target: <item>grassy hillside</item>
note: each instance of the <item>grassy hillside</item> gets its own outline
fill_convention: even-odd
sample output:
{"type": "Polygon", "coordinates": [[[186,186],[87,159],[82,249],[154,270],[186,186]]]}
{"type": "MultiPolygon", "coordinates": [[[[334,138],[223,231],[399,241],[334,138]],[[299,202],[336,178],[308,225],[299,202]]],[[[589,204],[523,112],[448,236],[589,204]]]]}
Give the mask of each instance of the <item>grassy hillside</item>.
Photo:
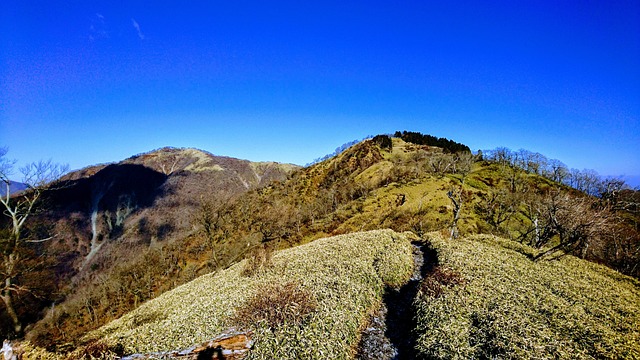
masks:
{"type": "Polygon", "coordinates": [[[436,250],[439,262],[430,276],[425,279],[415,304],[417,309],[417,352],[421,358],[449,359],[492,358],[529,358],[584,359],[599,358],[640,359],[640,282],[603,266],[568,256],[553,261],[533,262],[525,254],[536,252],[534,249],[492,236],[478,235],[455,241],[445,240],[438,234],[429,234],[429,243],[436,250]]]}
{"type": "MultiPolygon", "coordinates": [[[[398,234],[388,229],[324,238],[308,244],[276,252],[268,266],[256,268],[252,260],[245,260],[225,270],[204,276],[164,294],[85,337],[83,341],[93,343],[98,340],[112,349],[124,349],[127,354],[183,349],[211,338],[232,328],[254,331],[254,346],[248,355],[248,359],[349,359],[357,356],[355,350],[370,313],[380,305],[387,285],[398,286],[407,282],[413,267],[410,242],[415,236],[409,233],[398,234]]],[[[428,233],[422,240],[430,250],[427,257],[429,270],[421,282],[413,303],[414,321],[403,325],[413,328],[414,357],[428,359],[547,358],[570,359],[617,358],[640,358],[640,282],[603,266],[568,256],[553,261],[535,262],[528,256],[537,250],[501,238],[485,235],[476,235],[455,240],[445,239],[438,233],[428,233]]],[[[27,357],[44,357],[54,355],[27,348],[27,357]]],[[[74,355],[82,354],[82,346],[74,355]]]]}
{"type": "MultiPolygon", "coordinates": [[[[531,258],[557,247],[558,253],[550,252],[548,258],[565,253],[571,253],[599,261],[618,255],[632,269],[637,231],[629,233],[601,225],[614,218],[602,203],[563,185],[505,163],[491,162],[467,153],[450,153],[441,148],[408,142],[402,139],[379,136],[355,145],[334,157],[291,173],[287,178],[245,193],[231,200],[222,201],[213,194],[200,197],[198,203],[190,203],[192,214],[184,224],[190,234],[171,243],[154,242],[140,255],[122,260],[103,273],[90,279],[81,290],[70,296],[33,329],[27,337],[35,343],[62,351],[75,347],[81,336],[114,319],[167,291],[207,273],[225,269],[242,259],[311,242],[327,236],[387,228],[399,232],[410,231],[420,236],[436,231],[448,235],[453,221],[453,197],[460,206],[457,228],[462,237],[485,233],[508,238],[514,244],[535,246],[526,252],[531,258]],[[614,235],[603,240],[600,236],[607,233],[614,235]],[[563,236],[571,242],[562,247],[563,236]],[[590,219],[599,220],[594,226],[590,219]]],[[[263,181],[257,173],[268,174],[256,163],[251,171],[246,167],[248,176],[263,181]]],[[[171,207],[166,216],[178,215],[179,208],[171,207]]],[[[202,170],[199,160],[185,166],[202,170]]],[[[195,183],[183,188],[187,192],[195,183]]]]}
{"type": "Polygon", "coordinates": [[[413,269],[413,261],[409,239],[405,236],[386,229],[322,239],[315,242],[275,253],[268,265],[248,275],[245,270],[251,266],[246,260],[220,272],[203,276],[158,297],[119,319],[90,334],[88,338],[104,338],[113,348],[118,344],[124,346],[126,353],[150,352],[185,348],[213,337],[229,327],[239,326],[255,330],[255,345],[249,358],[349,358],[358,341],[359,333],[369,314],[380,302],[386,285],[398,286],[407,281],[413,269]],[[288,297],[296,298],[297,292],[298,304],[287,303],[288,297]],[[273,293],[279,294],[282,299],[268,296],[273,293]],[[265,296],[270,302],[260,302],[265,296]]]}

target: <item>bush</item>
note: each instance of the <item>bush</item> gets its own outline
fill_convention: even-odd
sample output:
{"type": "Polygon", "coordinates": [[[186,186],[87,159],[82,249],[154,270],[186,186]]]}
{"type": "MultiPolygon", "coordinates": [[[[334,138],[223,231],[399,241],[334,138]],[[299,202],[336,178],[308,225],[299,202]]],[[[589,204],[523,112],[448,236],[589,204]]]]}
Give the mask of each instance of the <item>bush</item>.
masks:
{"type": "Polygon", "coordinates": [[[91,342],[83,347],[72,353],[67,356],[66,360],[87,360],[102,359],[106,360],[119,359],[124,355],[122,346],[111,346],[103,341],[99,340],[91,342]]]}
{"type": "Polygon", "coordinates": [[[463,284],[464,280],[459,272],[439,266],[434,268],[432,272],[425,277],[421,283],[420,290],[424,296],[431,298],[437,298],[441,296],[447,287],[463,284]]]}
{"type": "Polygon", "coordinates": [[[285,324],[300,325],[307,316],[317,308],[317,302],[312,293],[305,289],[295,282],[290,282],[283,284],[272,284],[264,288],[237,310],[236,314],[233,319],[234,322],[244,326],[251,326],[264,320],[268,326],[272,328],[278,327],[285,324]]]}

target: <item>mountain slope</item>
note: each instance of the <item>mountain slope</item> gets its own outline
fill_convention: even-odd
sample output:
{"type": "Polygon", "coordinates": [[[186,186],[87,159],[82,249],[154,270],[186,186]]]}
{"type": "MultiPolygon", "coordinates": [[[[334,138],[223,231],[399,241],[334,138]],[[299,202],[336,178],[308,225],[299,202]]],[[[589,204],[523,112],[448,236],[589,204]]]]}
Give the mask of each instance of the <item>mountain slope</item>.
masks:
{"type": "Polygon", "coordinates": [[[252,358],[316,358],[320,356],[336,359],[350,358],[359,337],[359,331],[366,321],[368,313],[380,303],[385,286],[397,286],[406,282],[413,269],[410,241],[406,235],[384,230],[345,235],[318,240],[313,243],[277,252],[267,266],[250,275],[242,275],[249,265],[246,260],[218,273],[206,275],[166,293],[93,333],[88,338],[104,338],[112,349],[122,345],[127,353],[141,353],[185,348],[213,337],[227,328],[241,326],[255,330],[252,358]],[[307,295],[303,299],[308,307],[307,311],[297,311],[304,303],[287,298],[286,287],[307,295]],[[281,298],[270,298],[271,303],[255,302],[268,296],[266,288],[281,293],[281,298]],[[284,318],[269,316],[271,306],[281,306],[284,318]],[[259,304],[265,308],[255,308],[259,304]]]}
{"type": "Polygon", "coordinates": [[[445,240],[437,233],[428,235],[430,245],[437,253],[438,263],[423,283],[416,302],[416,350],[419,358],[545,358],[568,359],[616,358],[634,359],[640,357],[640,282],[603,266],[569,256],[554,261],[532,262],[527,255],[536,250],[507,240],[485,235],[477,235],[455,241],[445,240]]]}
{"type": "MultiPolygon", "coordinates": [[[[324,239],[275,253],[270,264],[255,271],[249,259],[220,272],[204,276],[164,294],[117,320],[88,335],[84,340],[96,348],[129,354],[183,349],[212,338],[232,327],[252,331],[254,344],[248,355],[249,359],[354,358],[357,344],[368,317],[382,303],[384,286],[399,286],[407,281],[413,266],[410,241],[418,239],[410,233],[400,234],[385,230],[348,234],[324,239]]],[[[416,337],[410,340],[415,358],[556,358],[563,359],[616,358],[637,358],[640,354],[640,282],[605,267],[569,256],[553,262],[533,263],[526,254],[536,250],[508,240],[484,235],[446,241],[439,233],[428,233],[422,241],[429,249],[427,271],[414,300],[414,319],[400,325],[412,328],[416,337]]],[[[85,351],[82,346],[75,354],[85,351]]]]}
{"type": "Polygon", "coordinates": [[[335,157],[309,167],[292,172],[286,179],[244,193],[225,203],[201,209],[191,223],[192,229],[185,237],[151,247],[144,255],[116,264],[108,274],[96,279],[34,329],[31,338],[47,345],[77,342],[81,335],[160,294],[210,271],[229,267],[244,257],[265,256],[274,250],[303,244],[328,236],[389,227],[397,232],[412,231],[422,237],[434,230],[451,235],[454,221],[459,234],[463,236],[481,233],[497,234],[511,239],[515,244],[535,245],[528,261],[532,262],[541,255],[555,256],[564,252],[593,258],[616,251],[622,255],[626,246],[618,231],[614,242],[608,242],[596,237],[594,242],[563,244],[559,230],[583,241],[581,229],[589,229],[589,236],[600,236],[606,228],[595,228],[587,221],[591,215],[610,215],[605,211],[599,212],[599,203],[585,195],[535,174],[508,165],[483,160],[466,152],[450,153],[441,148],[408,142],[401,139],[380,136],[355,145],[335,157]],[[547,215],[561,214],[565,222],[560,229],[546,220],[547,215]]]}
{"type": "MultiPolygon", "coordinates": [[[[163,148],[113,164],[93,166],[68,174],[51,190],[44,193],[42,200],[48,211],[36,213],[30,220],[28,231],[35,238],[54,238],[49,241],[31,246],[37,254],[46,254],[50,263],[56,263],[49,269],[58,280],[57,289],[38,299],[41,306],[49,306],[52,302],[59,306],[79,292],[86,291],[88,284],[103,282],[115,268],[138,257],[143,257],[151,249],[168,245],[194,232],[193,220],[206,201],[216,200],[216,206],[246,191],[263,186],[273,180],[284,180],[297,166],[274,163],[254,163],[244,160],[218,156],[194,149],[163,148]]],[[[27,308],[20,309],[27,323],[38,315],[38,308],[27,308]]],[[[133,306],[144,298],[139,294],[133,294],[133,306]]],[[[112,316],[119,314],[118,310],[111,308],[112,316]]],[[[0,335],[5,332],[0,326],[0,335]]]]}
{"type": "Polygon", "coordinates": [[[127,247],[147,247],[159,242],[184,236],[190,232],[194,215],[202,204],[203,197],[221,199],[228,199],[250,189],[263,186],[273,180],[283,180],[296,167],[292,165],[272,163],[252,163],[245,160],[216,156],[194,149],[163,148],[152,152],[132,157],[119,163],[92,167],[72,173],[63,178],[64,186],[51,194],[47,200],[53,205],[53,210],[47,214],[48,220],[57,224],[51,232],[58,237],[56,249],[74,252],[75,256],[67,260],[71,269],[80,270],[92,264],[93,268],[107,268],[113,265],[114,251],[98,251],[104,246],[116,246],[125,242],[127,247]]]}
{"type": "MultiPolygon", "coordinates": [[[[28,187],[26,184],[18,182],[12,181],[10,181],[9,188],[9,194],[12,195],[24,190],[28,187]]],[[[7,188],[5,183],[2,183],[2,186],[0,186],[0,196],[4,196],[7,192],[7,188]]]]}

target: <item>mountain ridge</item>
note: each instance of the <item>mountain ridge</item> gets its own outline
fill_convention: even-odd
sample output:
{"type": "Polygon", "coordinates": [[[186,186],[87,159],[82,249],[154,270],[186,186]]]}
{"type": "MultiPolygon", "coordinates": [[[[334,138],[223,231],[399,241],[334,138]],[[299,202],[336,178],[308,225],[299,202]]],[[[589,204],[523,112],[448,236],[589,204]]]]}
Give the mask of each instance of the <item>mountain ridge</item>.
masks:
{"type": "MultiPolygon", "coordinates": [[[[279,180],[268,182],[259,174],[267,174],[270,164],[242,165],[234,175],[262,185],[228,198],[190,197],[201,201],[186,224],[189,230],[171,241],[163,240],[140,244],[145,252],[132,259],[121,258],[122,262],[100,277],[87,277],[83,292],[71,295],[46,319],[32,328],[29,339],[65,351],[64,343],[77,343],[81,335],[153,298],[203,274],[227,268],[243,258],[258,268],[268,263],[273,252],[312,242],[320,238],[369,230],[389,228],[397,232],[411,231],[421,237],[434,232],[460,238],[476,234],[493,234],[505,237],[514,246],[531,246],[533,250],[524,251],[531,262],[564,254],[573,254],[597,261],[613,254],[614,246],[633,245],[633,232],[627,232],[634,223],[632,212],[625,220],[626,224],[598,228],[600,223],[620,220],[608,208],[627,200],[605,197],[595,198],[542,176],[539,171],[522,169],[508,161],[495,161],[466,151],[448,152],[438,147],[408,142],[400,138],[383,135],[355,144],[339,154],[314,165],[289,172],[279,180]],[[599,239],[609,231],[615,231],[615,243],[599,239]],[[556,211],[563,224],[549,223],[551,211],[556,211]],[[598,217],[598,224],[589,222],[589,216],[598,217]],[[584,242],[583,235],[588,235],[589,242],[584,242]],[[128,288],[122,289],[120,284],[128,284],[128,288]],[[590,229],[588,234],[579,229],[590,229]]],[[[165,177],[167,171],[178,185],[181,174],[218,173],[228,159],[220,159],[216,162],[202,163],[192,157],[176,161],[175,155],[185,150],[168,149],[158,153],[131,157],[127,166],[142,166],[165,177]]],[[[633,258],[621,258],[621,263],[610,262],[610,266],[632,270],[633,258]]],[[[231,182],[238,188],[247,188],[235,178],[231,182]]],[[[614,195],[633,196],[623,192],[614,195]]],[[[182,190],[193,188],[188,183],[182,190]]]]}
{"type": "Polygon", "coordinates": [[[283,180],[297,167],[289,164],[267,163],[255,163],[245,160],[217,156],[195,149],[162,148],[114,163],[94,165],[66,174],[50,190],[43,193],[41,203],[47,205],[46,211],[34,213],[26,231],[33,234],[35,238],[51,238],[53,239],[32,248],[39,253],[48,254],[48,258],[56,264],[51,268],[58,280],[58,289],[34,300],[44,306],[52,302],[59,302],[81,283],[88,282],[134,254],[187,235],[193,231],[191,220],[199,210],[203,196],[213,196],[225,200],[253,188],[263,186],[273,180],[283,180]]]}
{"type": "MultiPolygon", "coordinates": [[[[9,188],[8,193],[9,191],[9,195],[13,195],[28,188],[28,185],[20,182],[13,181],[9,181],[9,185],[8,183],[9,188]]],[[[6,186],[0,186],[0,196],[4,196],[7,194],[7,190],[6,186]]]]}

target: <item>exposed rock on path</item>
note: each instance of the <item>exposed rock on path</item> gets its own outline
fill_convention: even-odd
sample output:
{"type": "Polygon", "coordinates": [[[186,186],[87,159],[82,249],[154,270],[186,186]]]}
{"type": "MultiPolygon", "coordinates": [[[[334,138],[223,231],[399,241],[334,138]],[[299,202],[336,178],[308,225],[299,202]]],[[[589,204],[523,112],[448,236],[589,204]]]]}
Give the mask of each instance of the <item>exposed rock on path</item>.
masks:
{"type": "Polygon", "coordinates": [[[429,268],[426,256],[421,244],[413,243],[414,272],[408,283],[398,289],[388,288],[380,308],[371,317],[369,326],[363,332],[358,349],[357,359],[377,360],[388,359],[414,359],[412,329],[414,324],[412,303],[418,291],[420,283],[429,268]]]}
{"type": "Polygon", "coordinates": [[[145,354],[136,354],[124,357],[122,360],[152,359],[215,359],[238,360],[243,359],[253,344],[251,337],[252,333],[247,333],[234,331],[230,331],[219,336],[211,340],[184,350],[145,354]]]}

